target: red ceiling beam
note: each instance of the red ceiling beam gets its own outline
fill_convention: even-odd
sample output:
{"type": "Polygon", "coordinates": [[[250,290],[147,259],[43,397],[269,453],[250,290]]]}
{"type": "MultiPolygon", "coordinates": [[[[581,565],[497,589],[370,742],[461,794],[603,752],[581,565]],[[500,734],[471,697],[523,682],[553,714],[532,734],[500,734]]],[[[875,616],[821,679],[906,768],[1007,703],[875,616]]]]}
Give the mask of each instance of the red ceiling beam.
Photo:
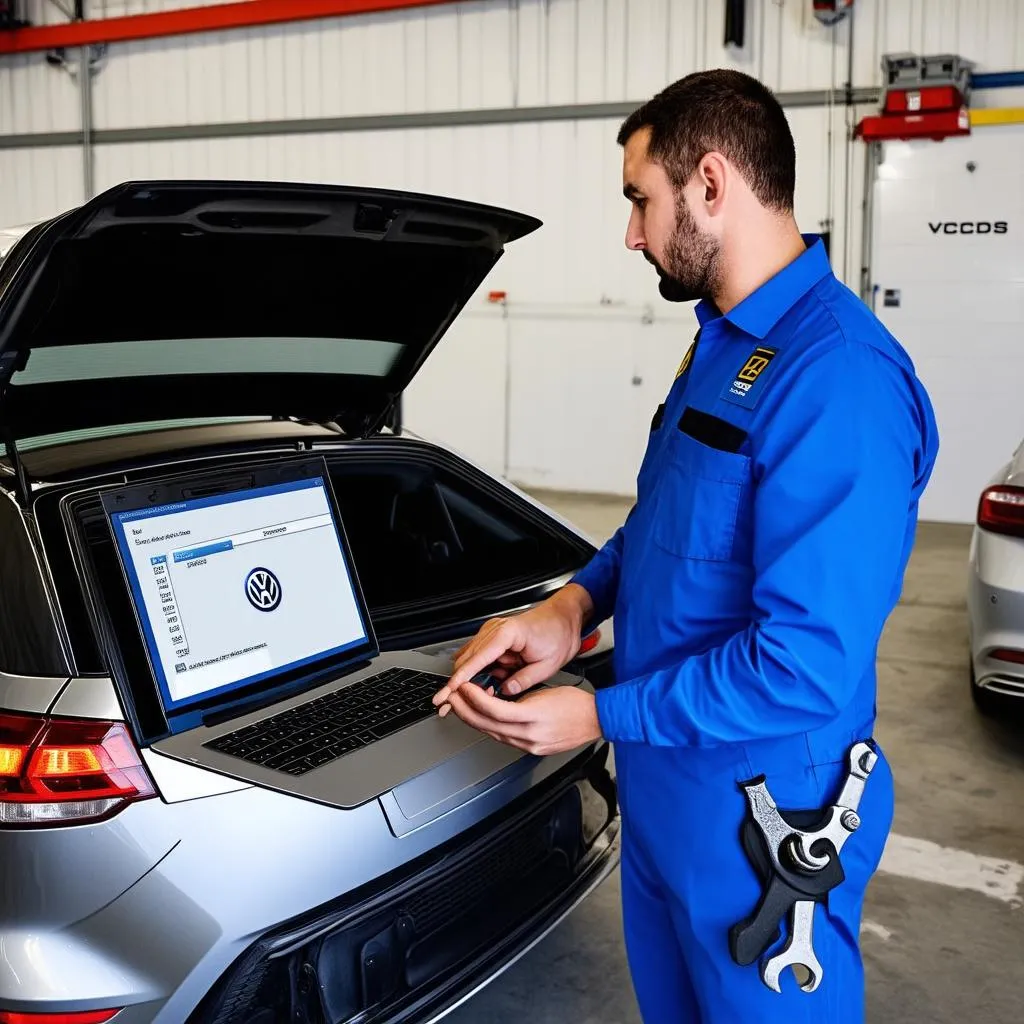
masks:
{"type": "Polygon", "coordinates": [[[450,3],[454,0],[243,0],[236,2],[162,12],[83,21],[56,25],[0,31],[0,55],[40,51],[225,30],[351,15],[383,12],[450,3]]]}

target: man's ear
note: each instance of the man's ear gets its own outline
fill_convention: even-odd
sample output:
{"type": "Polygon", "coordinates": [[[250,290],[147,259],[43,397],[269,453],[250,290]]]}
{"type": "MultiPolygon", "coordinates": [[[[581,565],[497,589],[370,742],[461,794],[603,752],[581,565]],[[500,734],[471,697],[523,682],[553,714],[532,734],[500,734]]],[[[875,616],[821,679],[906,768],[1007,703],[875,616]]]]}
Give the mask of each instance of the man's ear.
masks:
{"type": "Polygon", "coordinates": [[[726,160],[720,153],[712,152],[704,155],[698,165],[697,172],[698,179],[703,189],[702,199],[711,215],[719,211],[724,200],[728,182],[728,164],[726,160]]]}

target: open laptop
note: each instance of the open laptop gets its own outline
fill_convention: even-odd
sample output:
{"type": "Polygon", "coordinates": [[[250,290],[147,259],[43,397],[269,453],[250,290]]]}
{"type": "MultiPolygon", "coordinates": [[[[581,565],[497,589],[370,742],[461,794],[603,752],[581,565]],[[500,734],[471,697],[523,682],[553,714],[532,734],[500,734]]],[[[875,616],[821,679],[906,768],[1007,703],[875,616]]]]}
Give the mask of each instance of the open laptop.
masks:
{"type": "MultiPolygon", "coordinates": [[[[208,472],[107,491],[102,497],[134,613],[140,667],[144,652],[164,728],[152,746],[158,752],[252,783],[340,807],[354,807],[454,758],[459,770],[440,773],[445,786],[463,789],[522,758],[521,752],[488,739],[451,715],[440,719],[430,700],[451,674],[451,661],[414,652],[380,653],[323,458],[302,458],[226,472],[208,472]]],[[[576,684],[581,680],[563,673],[550,682],[576,684]]]]}

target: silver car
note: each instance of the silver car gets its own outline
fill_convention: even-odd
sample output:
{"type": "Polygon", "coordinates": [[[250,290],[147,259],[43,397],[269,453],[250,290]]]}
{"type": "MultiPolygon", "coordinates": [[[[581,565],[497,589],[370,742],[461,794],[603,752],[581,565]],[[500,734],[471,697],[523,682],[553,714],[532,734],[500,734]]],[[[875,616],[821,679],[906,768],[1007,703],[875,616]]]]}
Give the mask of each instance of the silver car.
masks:
{"type": "MultiPolygon", "coordinates": [[[[401,392],[508,245],[540,225],[520,214],[439,198],[333,186],[149,181],[120,185],[73,211],[24,231],[0,263],[0,771],[0,855],[5,881],[0,913],[0,1021],[57,1020],[70,1024],[327,1024],[437,1020],[528,950],[609,875],[618,860],[618,810],[606,743],[549,758],[516,757],[473,785],[405,816],[392,790],[346,808],[165,755],[153,739],[166,724],[151,673],[138,658],[109,521],[101,513],[101,494],[207,468],[231,473],[308,456],[324,459],[380,649],[451,661],[452,654],[487,618],[528,608],[564,584],[595,550],[571,525],[454,453],[402,430],[397,413],[401,392]]],[[[612,633],[590,633],[570,669],[596,688],[612,683],[612,633]]]]}
{"type": "Polygon", "coordinates": [[[1020,444],[1010,461],[998,470],[981,494],[970,548],[967,596],[970,640],[971,692],[980,710],[989,713],[998,710],[1010,698],[1024,698],[1024,444],[1020,444]]]}

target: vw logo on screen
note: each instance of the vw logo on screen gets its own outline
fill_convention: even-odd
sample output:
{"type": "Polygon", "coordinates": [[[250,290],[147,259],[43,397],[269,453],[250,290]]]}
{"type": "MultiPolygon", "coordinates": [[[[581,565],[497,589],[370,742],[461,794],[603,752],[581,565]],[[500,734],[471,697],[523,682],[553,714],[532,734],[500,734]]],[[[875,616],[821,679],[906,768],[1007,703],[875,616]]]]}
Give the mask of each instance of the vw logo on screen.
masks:
{"type": "Polygon", "coordinates": [[[245,585],[246,596],[253,607],[260,611],[269,612],[275,610],[281,602],[282,590],[279,580],[269,569],[258,567],[250,571],[246,578],[245,585]]]}

